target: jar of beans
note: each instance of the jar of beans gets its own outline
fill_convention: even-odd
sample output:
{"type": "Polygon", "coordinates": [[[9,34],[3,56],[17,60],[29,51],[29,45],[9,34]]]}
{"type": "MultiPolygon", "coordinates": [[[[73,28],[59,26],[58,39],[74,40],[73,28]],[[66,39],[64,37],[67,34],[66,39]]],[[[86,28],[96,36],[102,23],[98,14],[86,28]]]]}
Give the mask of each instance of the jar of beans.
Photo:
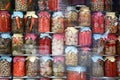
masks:
{"type": "Polygon", "coordinates": [[[29,0],[15,0],[15,10],[26,11],[27,11],[27,1],[29,0]]]}
{"type": "Polygon", "coordinates": [[[116,46],[117,50],[117,54],[120,54],[120,36],[118,36],[117,45],[116,46]]]}
{"type": "Polygon", "coordinates": [[[1,6],[0,4],[0,10],[10,10],[11,6],[11,1],[9,0],[0,0],[0,2],[1,6]]]}
{"type": "Polygon", "coordinates": [[[45,10],[48,8],[48,1],[50,0],[38,0],[38,6],[39,10],[42,10],[40,11],[45,10]]]}

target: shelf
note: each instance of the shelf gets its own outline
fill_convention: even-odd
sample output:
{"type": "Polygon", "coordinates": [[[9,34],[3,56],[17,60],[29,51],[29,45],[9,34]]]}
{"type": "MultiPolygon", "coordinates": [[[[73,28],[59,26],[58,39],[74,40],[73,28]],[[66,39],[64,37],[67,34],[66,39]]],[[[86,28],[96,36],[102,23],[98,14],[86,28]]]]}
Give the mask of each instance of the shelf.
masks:
{"type": "Polygon", "coordinates": [[[6,78],[11,79],[13,77],[0,77],[0,80],[2,78],[6,78]]]}
{"type": "Polygon", "coordinates": [[[90,78],[99,79],[104,79],[108,80],[113,79],[120,79],[120,77],[92,77],[90,78]]]}

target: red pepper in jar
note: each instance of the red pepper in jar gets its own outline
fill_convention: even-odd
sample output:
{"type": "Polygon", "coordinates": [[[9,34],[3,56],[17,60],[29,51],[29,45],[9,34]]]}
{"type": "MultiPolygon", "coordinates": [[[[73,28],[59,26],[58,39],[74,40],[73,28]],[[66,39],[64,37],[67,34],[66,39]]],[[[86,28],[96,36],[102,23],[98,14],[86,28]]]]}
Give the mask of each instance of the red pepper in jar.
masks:
{"type": "Polygon", "coordinates": [[[58,6],[59,0],[48,0],[48,9],[52,11],[57,11],[58,10],[58,6]]]}

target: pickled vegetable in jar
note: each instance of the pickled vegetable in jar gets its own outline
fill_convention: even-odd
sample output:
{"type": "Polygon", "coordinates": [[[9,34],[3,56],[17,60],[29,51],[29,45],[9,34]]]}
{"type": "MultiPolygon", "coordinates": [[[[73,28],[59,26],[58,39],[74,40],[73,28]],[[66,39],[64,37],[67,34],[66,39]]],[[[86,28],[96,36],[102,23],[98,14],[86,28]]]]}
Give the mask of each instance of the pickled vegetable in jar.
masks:
{"type": "Polygon", "coordinates": [[[27,33],[25,36],[25,42],[24,46],[25,50],[25,54],[36,54],[37,52],[36,44],[37,44],[36,40],[37,36],[35,34],[31,34],[27,33]]]}
{"type": "Polygon", "coordinates": [[[25,32],[28,33],[33,33],[31,32],[36,33],[38,32],[37,28],[38,30],[38,17],[35,13],[35,11],[27,11],[26,15],[24,16],[25,22],[25,32]]]}
{"type": "Polygon", "coordinates": [[[73,27],[68,27],[65,31],[65,44],[68,45],[76,45],[77,47],[78,43],[78,30],[73,27]]]}
{"type": "Polygon", "coordinates": [[[50,78],[41,78],[38,80],[50,80],[50,78]]]}
{"type": "Polygon", "coordinates": [[[2,33],[0,36],[0,54],[11,54],[11,35],[8,33],[2,33]]]}
{"type": "Polygon", "coordinates": [[[17,56],[13,58],[13,76],[17,77],[21,77],[25,76],[25,57],[17,56]]]}
{"type": "Polygon", "coordinates": [[[0,10],[10,10],[11,6],[11,1],[9,0],[0,0],[0,2],[1,6],[0,4],[0,10]]]}
{"type": "Polygon", "coordinates": [[[41,57],[40,58],[40,75],[44,77],[47,77],[52,76],[52,71],[53,73],[52,66],[52,58],[48,56],[43,56],[41,57]]]}
{"type": "Polygon", "coordinates": [[[105,18],[105,31],[108,31],[109,29],[109,33],[116,33],[117,31],[118,20],[116,16],[115,17],[115,12],[107,12],[105,18]]]}
{"type": "Polygon", "coordinates": [[[116,50],[118,55],[119,53],[120,55],[120,36],[118,36],[118,39],[116,45],[117,50],[116,50]]]}
{"type": "Polygon", "coordinates": [[[105,0],[105,11],[112,11],[112,7],[113,1],[111,0],[105,0]]]}
{"type": "Polygon", "coordinates": [[[12,58],[8,56],[1,56],[0,59],[0,76],[3,77],[7,77],[11,76],[11,64],[12,58]]]}
{"type": "Polygon", "coordinates": [[[67,80],[87,80],[86,77],[86,67],[78,66],[74,67],[68,67],[67,70],[67,80]]]}
{"type": "Polygon", "coordinates": [[[27,0],[27,11],[34,11],[35,5],[36,5],[35,0],[27,0]]]}
{"type": "Polygon", "coordinates": [[[51,36],[48,34],[41,34],[39,40],[39,54],[46,55],[50,54],[51,52],[51,41],[52,43],[51,36]]]}
{"type": "Polygon", "coordinates": [[[77,66],[78,62],[78,49],[76,47],[72,46],[69,46],[65,48],[65,64],[68,66],[77,66]]]}
{"type": "Polygon", "coordinates": [[[52,32],[57,33],[63,33],[64,31],[64,17],[62,12],[58,11],[59,12],[54,12],[53,16],[52,17],[52,24],[51,22],[52,26],[52,32]]]}
{"type": "Polygon", "coordinates": [[[120,76],[120,56],[118,56],[117,59],[116,64],[117,62],[117,75],[120,76]]]}
{"type": "Polygon", "coordinates": [[[27,1],[29,0],[15,0],[15,10],[26,11],[27,11],[27,1]]]}
{"type": "Polygon", "coordinates": [[[52,44],[52,54],[55,55],[62,55],[64,52],[64,35],[62,34],[55,34],[53,35],[52,44]]]}
{"type": "Polygon", "coordinates": [[[0,11],[0,32],[10,32],[10,14],[6,11],[0,11]]]}
{"type": "Polygon", "coordinates": [[[38,6],[39,10],[42,10],[40,11],[45,10],[48,8],[48,1],[50,0],[38,0],[38,6]]]}
{"type": "Polygon", "coordinates": [[[14,11],[11,18],[12,20],[12,32],[15,33],[23,33],[24,31],[23,32],[24,28],[23,17],[23,13],[18,11],[14,11]]]}
{"type": "Polygon", "coordinates": [[[91,46],[91,31],[89,27],[81,27],[79,34],[79,41],[78,42],[81,47],[86,47],[84,46],[88,47],[91,46]]]}
{"type": "Polygon", "coordinates": [[[38,19],[38,32],[50,32],[50,14],[46,11],[40,11],[42,12],[38,13],[39,18],[38,19]]]}
{"type": "Polygon", "coordinates": [[[26,76],[30,77],[34,77],[38,76],[38,65],[39,67],[38,62],[38,57],[34,56],[30,56],[26,58],[26,76]]]}
{"type": "Polygon", "coordinates": [[[57,11],[58,9],[59,3],[58,5],[59,1],[60,0],[48,0],[48,10],[53,11],[57,11]]]}
{"type": "Polygon", "coordinates": [[[101,12],[95,12],[94,14],[93,12],[92,19],[92,32],[95,33],[100,33],[98,34],[104,33],[104,14],[101,12]]]}
{"type": "Polygon", "coordinates": [[[117,75],[117,66],[115,57],[111,56],[107,57],[105,59],[105,76],[108,77],[116,77],[117,75]]]}

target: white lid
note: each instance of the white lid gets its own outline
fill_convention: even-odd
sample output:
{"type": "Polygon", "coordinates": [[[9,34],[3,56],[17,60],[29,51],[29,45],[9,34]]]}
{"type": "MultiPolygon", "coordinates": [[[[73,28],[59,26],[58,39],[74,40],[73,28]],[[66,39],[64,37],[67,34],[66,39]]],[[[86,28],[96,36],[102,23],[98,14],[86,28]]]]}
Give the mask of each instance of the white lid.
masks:
{"type": "Polygon", "coordinates": [[[25,18],[29,16],[36,18],[38,18],[38,17],[35,13],[35,11],[27,11],[26,15],[24,16],[25,18]]]}
{"type": "Polygon", "coordinates": [[[67,67],[68,72],[69,71],[73,71],[81,73],[79,72],[85,72],[86,71],[86,67],[78,66],[74,67],[67,67]]]}
{"type": "Polygon", "coordinates": [[[19,16],[17,17],[23,18],[23,13],[19,11],[14,11],[11,17],[11,18],[15,17],[19,16]]]}
{"type": "Polygon", "coordinates": [[[23,35],[21,34],[14,34],[13,37],[23,37],[23,35]]]}
{"type": "Polygon", "coordinates": [[[93,55],[92,58],[93,62],[97,62],[99,59],[102,60],[103,60],[102,56],[98,55],[93,55]]]}
{"type": "Polygon", "coordinates": [[[29,61],[33,62],[37,59],[39,59],[35,56],[30,56],[25,59],[27,60],[31,60],[29,61]]]}
{"type": "Polygon", "coordinates": [[[67,46],[65,49],[65,53],[67,53],[71,51],[72,52],[76,53],[77,54],[78,53],[78,49],[76,47],[72,46],[67,46]]]}
{"type": "Polygon", "coordinates": [[[52,17],[58,17],[56,18],[60,17],[64,17],[62,12],[60,11],[56,12],[55,11],[52,17]]]}
{"type": "Polygon", "coordinates": [[[115,62],[115,57],[113,56],[109,56],[104,59],[107,60],[108,60],[112,62],[115,62]]]}
{"type": "Polygon", "coordinates": [[[93,38],[96,40],[100,39],[101,37],[102,39],[102,35],[100,34],[93,34],[93,38]]]}

